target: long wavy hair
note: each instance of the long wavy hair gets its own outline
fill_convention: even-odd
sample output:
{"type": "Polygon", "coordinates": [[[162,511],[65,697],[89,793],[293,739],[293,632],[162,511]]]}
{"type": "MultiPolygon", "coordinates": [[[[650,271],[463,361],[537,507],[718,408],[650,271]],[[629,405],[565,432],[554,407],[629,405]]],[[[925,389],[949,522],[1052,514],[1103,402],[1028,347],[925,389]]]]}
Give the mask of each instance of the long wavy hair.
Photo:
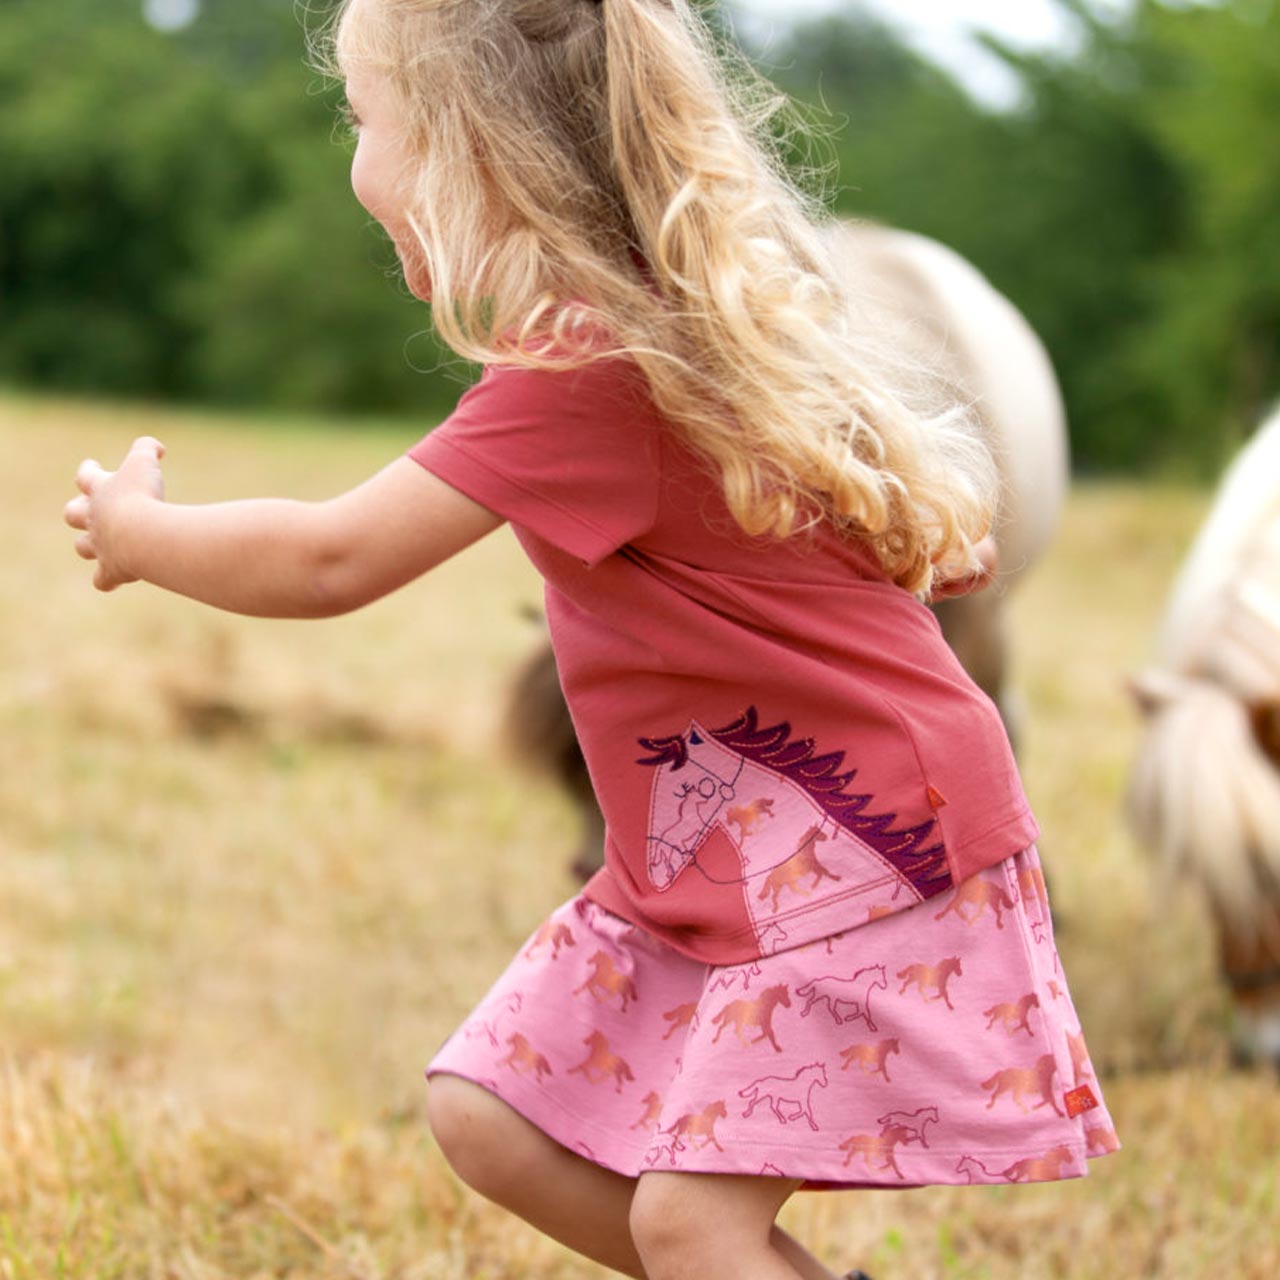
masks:
{"type": "Polygon", "coordinates": [[[822,203],[788,175],[775,123],[789,104],[740,54],[722,47],[687,0],[343,0],[312,44],[316,66],[339,77],[356,65],[383,78],[395,96],[415,170],[405,219],[419,243],[431,278],[434,327],[461,356],[484,363],[559,368],[625,355],[640,366],[658,410],[719,477],[728,509],[747,535],[786,537],[828,519],[843,535],[869,540],[888,575],[906,590],[925,595],[936,571],[954,577],[975,567],[973,544],[990,530],[996,499],[995,469],[963,402],[938,397],[938,380],[898,359],[871,331],[828,256],[822,203]]]}

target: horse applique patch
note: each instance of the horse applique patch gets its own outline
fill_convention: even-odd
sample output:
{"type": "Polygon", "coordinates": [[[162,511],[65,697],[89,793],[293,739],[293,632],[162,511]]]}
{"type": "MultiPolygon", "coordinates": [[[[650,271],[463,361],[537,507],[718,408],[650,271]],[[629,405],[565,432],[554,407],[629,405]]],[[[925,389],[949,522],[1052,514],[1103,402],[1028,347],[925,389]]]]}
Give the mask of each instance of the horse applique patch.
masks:
{"type": "Polygon", "coordinates": [[[846,766],[843,751],[820,752],[812,738],[793,738],[788,721],[761,729],[756,707],[749,707],[735,722],[715,730],[691,720],[683,733],[638,740],[650,754],[636,763],[653,770],[647,843],[647,872],[652,887],[664,893],[691,867],[712,883],[742,883],[745,904],[757,928],[823,897],[857,898],[868,910],[898,910],[951,887],[951,877],[935,819],[900,828],[897,813],[875,811],[873,796],[850,789],[857,771],[846,766]]]}

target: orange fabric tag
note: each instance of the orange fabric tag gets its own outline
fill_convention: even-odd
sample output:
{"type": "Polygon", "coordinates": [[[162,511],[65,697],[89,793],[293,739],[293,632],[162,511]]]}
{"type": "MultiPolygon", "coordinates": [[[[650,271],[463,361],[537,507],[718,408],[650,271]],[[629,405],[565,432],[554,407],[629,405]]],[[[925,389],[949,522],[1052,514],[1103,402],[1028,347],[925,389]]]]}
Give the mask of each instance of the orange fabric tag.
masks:
{"type": "Polygon", "coordinates": [[[944,806],[947,804],[947,799],[936,789],[931,784],[928,788],[928,799],[930,804],[935,810],[944,806]]]}
{"type": "Polygon", "coordinates": [[[1099,1104],[1090,1087],[1086,1085],[1082,1085],[1064,1094],[1068,1117],[1074,1117],[1096,1108],[1099,1104]]]}

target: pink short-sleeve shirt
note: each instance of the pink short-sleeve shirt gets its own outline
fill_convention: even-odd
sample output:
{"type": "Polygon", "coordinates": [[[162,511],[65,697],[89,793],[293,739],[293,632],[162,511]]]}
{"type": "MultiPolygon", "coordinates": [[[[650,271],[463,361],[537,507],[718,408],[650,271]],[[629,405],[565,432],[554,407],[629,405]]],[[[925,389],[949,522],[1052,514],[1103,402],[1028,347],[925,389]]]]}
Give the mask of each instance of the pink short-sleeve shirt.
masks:
{"type": "Polygon", "coordinates": [[[828,527],[784,541],[748,538],[735,526],[714,476],[660,416],[634,363],[610,358],[565,372],[490,366],[448,419],[408,452],[424,468],[507,520],[545,581],[547,614],[561,682],[606,823],[605,866],[586,887],[588,897],[695,958],[730,965],[794,947],[909,907],[1030,846],[1038,835],[999,715],[952,655],[931,612],[886,577],[870,547],[843,539],[828,527]]]}

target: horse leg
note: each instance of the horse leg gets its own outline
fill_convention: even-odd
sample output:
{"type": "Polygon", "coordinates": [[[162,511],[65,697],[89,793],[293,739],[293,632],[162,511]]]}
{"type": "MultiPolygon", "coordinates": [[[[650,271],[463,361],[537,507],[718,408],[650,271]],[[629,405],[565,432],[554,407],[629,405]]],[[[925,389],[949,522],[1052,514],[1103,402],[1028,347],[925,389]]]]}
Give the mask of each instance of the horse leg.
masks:
{"type": "Polygon", "coordinates": [[[1268,896],[1265,887],[1254,899],[1258,918],[1252,938],[1244,934],[1219,912],[1213,911],[1218,934],[1220,965],[1231,992],[1233,1017],[1232,1038],[1232,1058],[1237,1065],[1248,1066],[1262,1061],[1280,1070],[1280,896],[1268,896]]]}

